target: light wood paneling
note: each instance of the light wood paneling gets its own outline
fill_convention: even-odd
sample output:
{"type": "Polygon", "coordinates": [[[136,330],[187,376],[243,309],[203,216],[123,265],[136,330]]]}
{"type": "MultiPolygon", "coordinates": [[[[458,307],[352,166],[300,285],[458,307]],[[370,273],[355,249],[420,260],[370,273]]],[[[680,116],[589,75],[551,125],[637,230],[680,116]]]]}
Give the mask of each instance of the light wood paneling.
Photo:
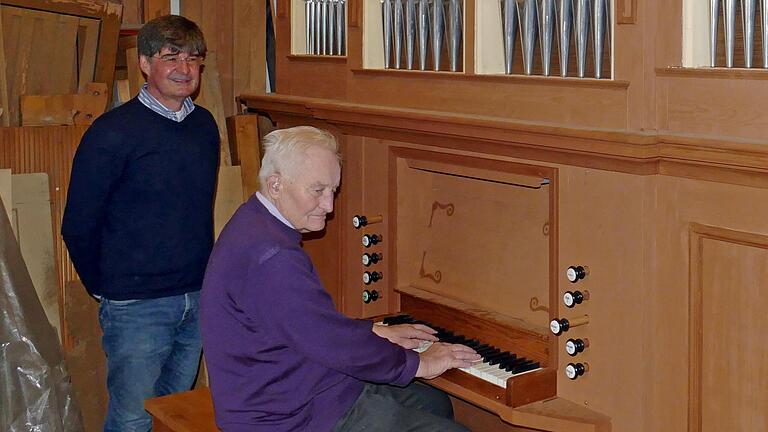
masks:
{"type": "Polygon", "coordinates": [[[768,303],[768,298],[763,291],[768,275],[765,264],[768,260],[768,236],[694,224],[691,227],[690,267],[691,271],[690,294],[691,309],[689,327],[691,356],[690,361],[689,432],[711,432],[725,430],[743,432],[768,429],[768,420],[763,409],[768,403],[768,395],[764,390],[768,385],[768,352],[761,329],[768,303]]]}

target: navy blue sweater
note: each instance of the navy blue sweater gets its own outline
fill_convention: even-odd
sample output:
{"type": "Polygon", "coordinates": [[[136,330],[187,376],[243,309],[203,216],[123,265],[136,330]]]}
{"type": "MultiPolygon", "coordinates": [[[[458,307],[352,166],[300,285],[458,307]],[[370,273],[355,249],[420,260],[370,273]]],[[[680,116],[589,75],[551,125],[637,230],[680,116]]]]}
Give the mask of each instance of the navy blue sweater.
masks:
{"type": "Polygon", "coordinates": [[[75,267],[88,292],[114,300],[158,298],[200,290],[207,260],[213,244],[213,202],[219,154],[219,135],[213,116],[199,105],[181,122],[175,122],[152,111],[135,98],[121,106],[100,116],[84,135],[75,155],[62,227],[62,235],[75,267]]]}

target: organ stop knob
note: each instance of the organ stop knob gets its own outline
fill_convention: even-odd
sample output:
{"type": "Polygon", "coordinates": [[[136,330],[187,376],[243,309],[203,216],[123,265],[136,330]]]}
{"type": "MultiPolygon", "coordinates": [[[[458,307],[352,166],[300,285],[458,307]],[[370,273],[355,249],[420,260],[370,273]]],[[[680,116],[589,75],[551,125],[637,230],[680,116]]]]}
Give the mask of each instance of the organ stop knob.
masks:
{"type": "Polygon", "coordinates": [[[371,272],[365,271],[367,272],[364,272],[362,277],[364,284],[369,285],[369,284],[374,283],[382,279],[383,275],[380,273],[375,271],[371,272]]]}
{"type": "Polygon", "coordinates": [[[566,291],[563,296],[563,301],[565,305],[569,308],[571,308],[578,304],[580,304],[585,300],[589,300],[589,293],[586,291],[582,292],[577,290],[578,291],[566,291]]]}
{"type": "Polygon", "coordinates": [[[584,352],[585,348],[589,346],[589,342],[588,339],[576,339],[570,338],[566,341],[565,348],[567,353],[571,356],[575,356],[579,353],[584,352]]]}
{"type": "Polygon", "coordinates": [[[373,254],[364,253],[362,256],[362,264],[367,267],[373,264],[377,263],[383,259],[382,255],[379,253],[371,253],[373,254]]]}
{"type": "Polygon", "coordinates": [[[366,234],[362,236],[362,242],[363,246],[367,248],[373,245],[375,245],[381,242],[382,241],[382,237],[380,235],[376,234],[366,234]]]}
{"type": "Polygon", "coordinates": [[[575,283],[584,278],[588,275],[588,267],[584,266],[569,266],[566,271],[566,277],[571,283],[575,283]]]}
{"type": "Polygon", "coordinates": [[[566,318],[554,319],[550,322],[550,329],[554,335],[559,335],[568,331],[570,328],[580,326],[589,323],[589,315],[582,315],[584,316],[577,317],[570,320],[566,318]]]}
{"type": "Polygon", "coordinates": [[[367,304],[371,302],[375,302],[379,297],[379,293],[375,290],[364,290],[362,296],[363,302],[367,304]]]}
{"type": "Polygon", "coordinates": [[[576,380],[579,377],[585,374],[588,370],[588,363],[569,363],[565,369],[565,373],[568,378],[572,380],[576,380]]]}
{"type": "Polygon", "coordinates": [[[355,215],[352,219],[352,223],[355,229],[359,229],[370,224],[382,222],[384,217],[380,215],[369,217],[359,215],[355,215]]]}

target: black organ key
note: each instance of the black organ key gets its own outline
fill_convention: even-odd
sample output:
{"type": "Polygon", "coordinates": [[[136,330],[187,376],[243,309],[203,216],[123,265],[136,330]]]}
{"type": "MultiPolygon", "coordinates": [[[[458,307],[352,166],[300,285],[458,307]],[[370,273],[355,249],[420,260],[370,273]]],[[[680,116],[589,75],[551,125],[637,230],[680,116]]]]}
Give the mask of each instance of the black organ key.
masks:
{"type": "Polygon", "coordinates": [[[521,373],[536,369],[540,367],[540,364],[537,362],[529,361],[529,362],[522,365],[512,371],[514,373],[521,373]]]}

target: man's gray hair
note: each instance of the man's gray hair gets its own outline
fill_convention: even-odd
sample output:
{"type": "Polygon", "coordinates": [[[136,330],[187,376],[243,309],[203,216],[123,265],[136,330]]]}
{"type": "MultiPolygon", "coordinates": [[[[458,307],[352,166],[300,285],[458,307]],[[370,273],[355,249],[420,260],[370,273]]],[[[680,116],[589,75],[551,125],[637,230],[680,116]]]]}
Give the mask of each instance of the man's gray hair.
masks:
{"type": "Polygon", "coordinates": [[[330,132],[310,126],[299,126],[286,129],[276,130],[266,135],[262,141],[263,155],[259,175],[260,190],[265,190],[267,178],[271,175],[276,173],[291,180],[295,176],[303,163],[306,150],[313,146],[324,147],[333,152],[341,164],[341,160],[336,139],[330,132]]]}

